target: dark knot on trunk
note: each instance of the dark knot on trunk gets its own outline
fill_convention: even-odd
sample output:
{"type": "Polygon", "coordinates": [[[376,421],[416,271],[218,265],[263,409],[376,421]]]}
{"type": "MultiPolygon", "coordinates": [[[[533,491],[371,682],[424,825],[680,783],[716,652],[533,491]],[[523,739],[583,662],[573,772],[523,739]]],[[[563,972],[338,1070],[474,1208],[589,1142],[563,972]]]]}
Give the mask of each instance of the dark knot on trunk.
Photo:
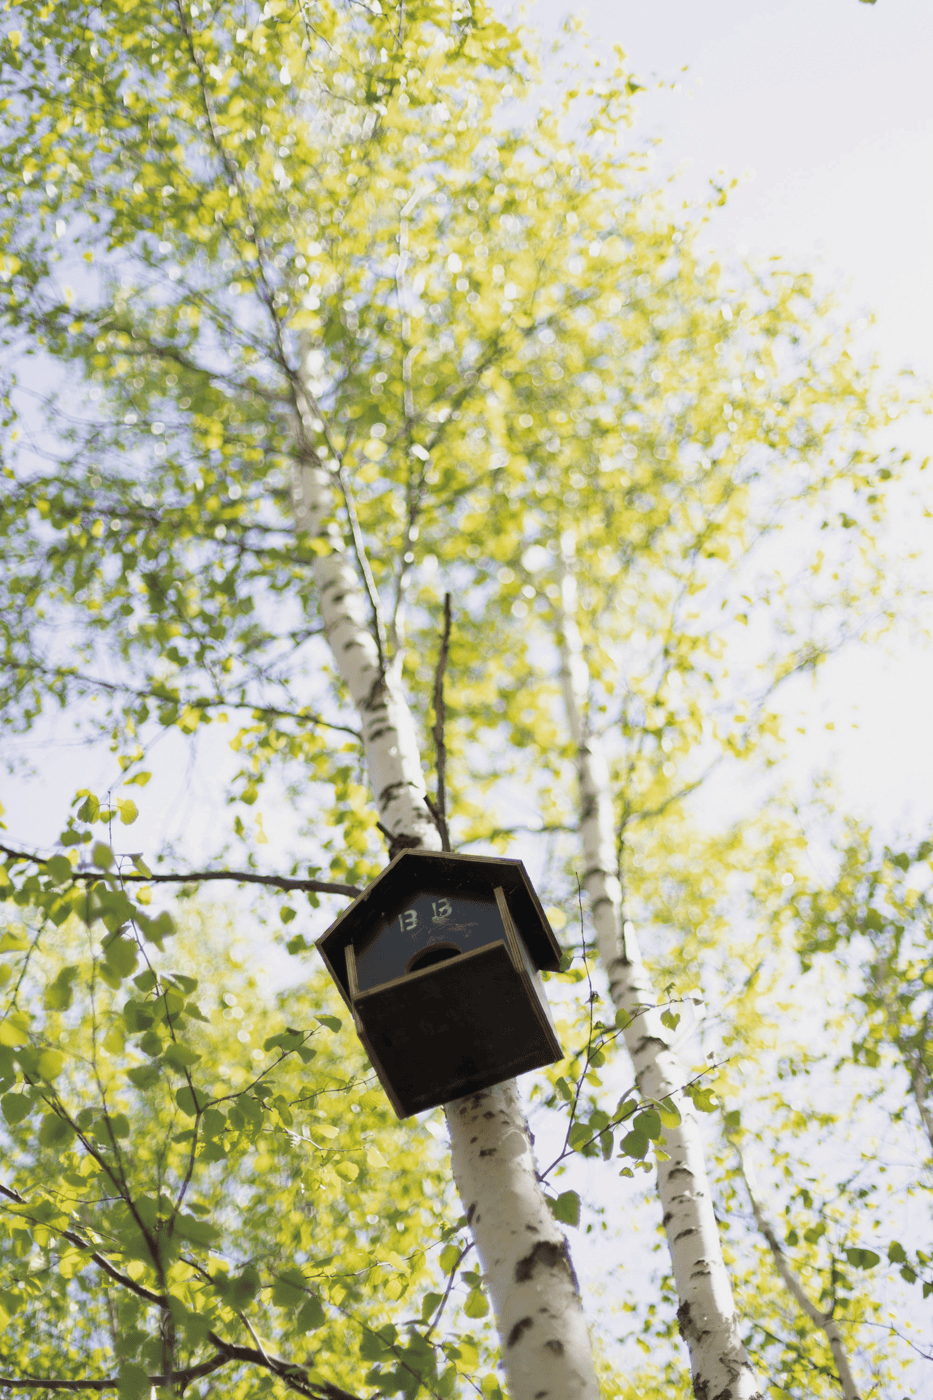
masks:
{"type": "Polygon", "coordinates": [[[404,833],[393,833],[381,823],[377,822],[377,826],[387,841],[389,858],[391,860],[403,850],[412,849],[418,849],[424,847],[421,839],[415,836],[404,833]]]}

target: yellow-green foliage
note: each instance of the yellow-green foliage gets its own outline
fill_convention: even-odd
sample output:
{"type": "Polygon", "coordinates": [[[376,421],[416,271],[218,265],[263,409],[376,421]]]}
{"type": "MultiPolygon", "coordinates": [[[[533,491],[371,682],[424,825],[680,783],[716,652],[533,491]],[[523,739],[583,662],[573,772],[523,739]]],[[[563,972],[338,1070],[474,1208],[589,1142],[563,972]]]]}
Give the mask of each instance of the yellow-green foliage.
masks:
{"type": "MultiPolygon", "coordinates": [[[[327,549],[365,550],[389,650],[429,743],[442,595],[453,593],[454,621],[446,683],[449,810],[455,842],[507,851],[518,831],[542,832],[542,890],[564,910],[567,949],[575,943],[578,800],[556,664],[563,573],[572,571],[591,691],[587,723],[606,738],[627,915],[643,929],[673,1032],[689,1032],[699,997],[708,1014],[689,1053],[696,1106],[728,1117],[715,1169],[743,1318],[776,1394],[833,1394],[824,1342],[787,1304],[748,1217],[730,1140],[757,1154],[813,1297],[837,1302],[865,1372],[888,1384],[889,1358],[871,1249],[888,1227],[880,1167],[870,1187],[821,1158],[802,1187],[798,1167],[822,1135],[861,1153],[858,1120],[872,1103],[871,1162],[886,1121],[911,1135],[915,1118],[885,1099],[877,1075],[925,1072],[927,956],[888,933],[914,908],[887,860],[871,889],[886,901],[874,960],[862,960],[859,882],[871,851],[855,841],[836,890],[792,906],[805,870],[799,827],[776,817],[715,837],[696,833],[683,802],[719,766],[781,757],[774,691],[893,608],[878,527],[900,460],[874,441],[901,403],[858,366],[847,333],[803,274],[703,258],[690,223],[672,218],[627,146],[631,82],[620,54],[592,56],[589,72],[545,83],[524,35],[478,4],[110,0],[91,7],[11,0],[4,22],[0,147],[0,329],[12,373],[4,385],[0,708],[9,731],[26,731],[57,704],[114,752],[114,802],[83,792],[51,859],[19,859],[13,835],[0,893],[16,911],[4,935],[0,1051],[10,1168],[4,1286],[5,1370],[69,1377],[120,1373],[123,1396],[143,1394],[160,1367],[213,1357],[216,1338],[246,1350],[186,1390],[246,1394],[287,1385],[270,1356],[353,1391],[498,1394],[478,1272],[463,1259],[441,1158],[428,1133],[395,1124],[317,974],[277,1002],[232,960],[214,921],[171,912],[146,864],[110,832],[133,822],[167,730],[177,747],[207,745],[218,804],[216,850],[231,833],[252,868],[270,801],[296,815],[286,874],[364,885],[384,859],[355,726],[319,628],[312,565],[327,549]],[[332,470],[337,508],[321,538],[294,537],[289,483],[296,454],[332,470]],[[825,920],[846,956],[839,977],[826,970],[825,920]],[[21,395],[15,373],[21,354],[37,365],[21,395]],[[456,1300],[432,1328],[451,1271],[456,1300]]],[[[579,958],[558,993],[569,1060],[537,1080],[532,1100],[560,1114],[570,1159],[634,1192],[674,1109],[638,1100],[617,1057],[619,1026],[589,994],[579,958]]],[[[607,1395],[670,1395],[684,1389],[670,1283],[659,1277],[654,1295],[625,1302],[645,1369],[623,1373],[604,1344],[607,1395]]],[[[303,955],[293,891],[256,935],[303,955]]],[[[906,1251],[900,1231],[883,1241],[895,1278],[926,1287],[928,1256],[906,1251]]],[[[559,1219],[579,1219],[578,1191],[555,1196],[559,1219]]]]}

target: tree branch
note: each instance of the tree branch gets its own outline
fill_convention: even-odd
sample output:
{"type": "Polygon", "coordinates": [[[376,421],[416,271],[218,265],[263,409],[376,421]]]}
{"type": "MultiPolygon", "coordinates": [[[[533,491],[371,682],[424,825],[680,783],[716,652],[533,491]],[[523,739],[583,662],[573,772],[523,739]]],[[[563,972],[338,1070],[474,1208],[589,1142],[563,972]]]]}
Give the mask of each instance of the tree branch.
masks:
{"type": "Polygon", "coordinates": [[[278,1357],[265,1355],[255,1348],[228,1343],[213,1332],[208,1332],[208,1338],[217,1349],[230,1359],[250,1362],[270,1370],[281,1379],[291,1389],[314,1400],[359,1400],[359,1397],[329,1382],[311,1382],[301,1379],[307,1375],[305,1368],[278,1357]]]}
{"type": "MultiPolygon", "coordinates": [[[[221,880],[264,885],[280,889],[343,895],[354,898],[362,892],[358,887],[340,883],[262,874],[257,871],[199,871],[175,874],[143,874],[125,873],[114,877],[122,882],[187,884],[221,880]]],[[[15,860],[21,860],[45,866],[50,858],[15,850],[0,843],[0,851],[15,860]]],[[[72,877],[73,881],[102,882],[108,878],[104,872],[74,870],[72,877]]]]}
{"type": "MultiPolygon", "coordinates": [[[[44,1389],[77,1393],[88,1391],[100,1392],[110,1389],[117,1389],[120,1384],[119,1376],[96,1379],[64,1380],[45,1378],[23,1377],[17,1378],[0,1376],[0,1389],[8,1390],[23,1389],[44,1389]]],[[[194,1380],[210,1374],[228,1363],[232,1358],[224,1354],[218,1354],[208,1360],[193,1367],[172,1371],[171,1376],[155,1375],[147,1377],[151,1386],[156,1387],[181,1385],[182,1389],[194,1380]]]]}
{"type": "Polygon", "coordinates": [[[380,670],[384,675],[388,661],[386,632],[379,597],[362,534],[354,498],[342,465],[338,459],[336,468],[332,473],[338,482],[346,510],[355,554],[371,609],[373,622],[373,634],[379,656],[380,670]]]}
{"type": "Polygon", "coordinates": [[[447,755],[445,736],[446,709],[443,685],[448,660],[451,629],[451,594],[446,592],[444,599],[444,623],[435,676],[434,697],[435,720],[432,732],[436,751],[437,785],[437,797],[434,803],[426,796],[426,801],[440,833],[443,851],[451,851],[446,811],[446,759],[447,755]]]}
{"type": "MultiPolygon", "coordinates": [[[[89,1258],[113,1280],[139,1297],[160,1307],[164,1306],[164,1300],[160,1295],[140,1284],[115,1268],[103,1254],[95,1250],[90,1242],[74,1232],[66,1229],[56,1229],[59,1235],[77,1248],[91,1252],[89,1258]]],[[[0,1183],[0,1193],[17,1204],[29,1207],[29,1202],[17,1191],[0,1183]]],[[[36,1219],[35,1222],[49,1228],[46,1222],[41,1222],[36,1219]]],[[[22,1218],[35,1219],[27,1216],[22,1218]]]]}
{"type": "Polygon", "coordinates": [[[815,1305],[806,1293],[800,1280],[789,1264],[783,1249],[752,1188],[743,1155],[735,1139],[730,1137],[730,1141],[736,1153],[739,1170],[750,1201],[756,1225],[770,1248],[775,1265],[785,1285],[801,1309],[813,1324],[824,1332],[832,1354],[837,1374],[845,1400],[861,1400],[860,1393],[853,1378],[843,1340],[831,1313],[824,1312],[815,1305]]]}
{"type": "Polygon", "coordinates": [[[301,723],[309,723],[347,734],[361,743],[360,731],[352,727],[332,722],[311,710],[293,710],[219,696],[212,698],[205,697],[189,698],[155,687],[140,689],[80,673],[76,669],[44,666],[40,661],[31,661],[29,669],[57,680],[69,680],[101,690],[113,695],[123,695],[145,700],[203,711],[219,708],[235,710],[248,710],[255,716],[266,718],[292,719],[301,723]]]}

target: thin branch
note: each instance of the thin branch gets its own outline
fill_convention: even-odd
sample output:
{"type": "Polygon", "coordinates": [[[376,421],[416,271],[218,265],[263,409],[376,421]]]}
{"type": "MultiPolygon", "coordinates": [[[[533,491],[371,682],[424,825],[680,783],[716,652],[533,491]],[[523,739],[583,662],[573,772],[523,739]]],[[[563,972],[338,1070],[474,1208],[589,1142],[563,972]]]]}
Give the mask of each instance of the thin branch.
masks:
{"type": "Polygon", "coordinates": [[[355,554],[371,608],[373,623],[374,638],[377,648],[381,674],[385,674],[387,663],[387,639],[380,600],[364,542],[353,495],[342,464],[338,461],[333,473],[339,485],[346,510],[355,554]]]}
{"type": "Polygon", "coordinates": [[[436,803],[426,798],[441,837],[443,851],[451,851],[446,805],[446,763],[447,755],[445,735],[446,707],[444,696],[444,679],[448,661],[452,618],[450,593],[446,593],[444,599],[444,621],[442,637],[435,674],[434,701],[435,718],[432,732],[435,746],[437,777],[437,792],[436,803]]]}
{"type": "MultiPolygon", "coordinates": [[[[95,1250],[90,1242],[73,1231],[60,1229],[56,1231],[61,1237],[81,1250],[90,1251],[90,1259],[113,1280],[139,1297],[160,1307],[165,1306],[165,1300],[160,1295],[138,1283],[115,1268],[103,1254],[95,1250]]],[[[0,1193],[19,1205],[28,1206],[29,1202],[16,1189],[0,1184],[0,1193]]],[[[22,1216],[26,1219],[35,1219],[35,1223],[43,1223],[46,1229],[48,1225],[34,1217],[22,1216]]]]}
{"type": "Polygon", "coordinates": [[[785,1285],[803,1312],[815,1326],[824,1332],[832,1354],[837,1374],[845,1400],[861,1400],[860,1393],[853,1378],[843,1340],[831,1313],[822,1311],[810,1299],[789,1263],[781,1245],[752,1188],[742,1152],[734,1138],[730,1137],[730,1141],[736,1153],[739,1170],[750,1201],[756,1225],[769,1247],[777,1269],[785,1285]]]}
{"type": "Polygon", "coordinates": [[[211,1331],[207,1338],[218,1350],[231,1359],[245,1361],[268,1368],[283,1381],[287,1387],[314,1400],[360,1400],[357,1396],[329,1382],[310,1382],[301,1380],[307,1373],[304,1367],[274,1356],[266,1356],[257,1349],[228,1343],[211,1331]]]}
{"type": "Polygon", "coordinates": [[[289,710],[279,707],[226,698],[221,696],[190,698],[175,694],[161,687],[141,689],[83,674],[72,668],[55,668],[46,666],[38,661],[30,661],[28,669],[55,680],[69,680],[114,694],[205,711],[216,708],[249,710],[254,717],[293,719],[302,723],[309,723],[347,734],[361,743],[362,739],[360,731],[352,727],[332,722],[310,710],[289,710]]]}
{"type": "MultiPolygon", "coordinates": [[[[0,1376],[0,1389],[6,1390],[27,1389],[44,1389],[77,1393],[89,1391],[100,1392],[110,1389],[116,1390],[120,1384],[119,1376],[98,1379],[64,1380],[45,1378],[0,1376]]],[[[154,1375],[147,1377],[152,1388],[171,1385],[185,1387],[192,1381],[210,1374],[228,1364],[234,1358],[219,1353],[197,1366],[179,1370],[173,1370],[170,1376],[154,1375]]]]}
{"type": "Polygon", "coordinates": [[[474,1241],[469,1241],[461,1250],[460,1254],[450,1273],[445,1291],[429,1327],[423,1335],[425,1341],[429,1340],[431,1333],[435,1330],[439,1323],[457,1277],[459,1269],[466,1255],[474,1247],[474,1241]]]}
{"type": "MultiPolygon", "coordinates": [[[[199,871],[175,874],[120,874],[118,878],[123,882],[188,884],[222,880],[263,885],[286,890],[342,895],[353,898],[362,893],[358,887],[340,883],[262,874],[257,872],[233,870],[229,871],[199,871]]],[[[26,861],[45,866],[51,858],[12,849],[0,843],[0,851],[15,860],[26,861]]],[[[108,877],[104,872],[75,870],[70,878],[75,881],[106,883],[108,877]]]]}

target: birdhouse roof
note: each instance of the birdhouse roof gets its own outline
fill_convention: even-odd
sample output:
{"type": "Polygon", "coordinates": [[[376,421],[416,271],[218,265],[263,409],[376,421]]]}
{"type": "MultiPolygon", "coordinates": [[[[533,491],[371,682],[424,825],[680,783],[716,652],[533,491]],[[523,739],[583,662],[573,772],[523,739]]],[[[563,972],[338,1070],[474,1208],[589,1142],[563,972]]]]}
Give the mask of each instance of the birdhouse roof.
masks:
{"type": "Polygon", "coordinates": [[[344,951],[348,944],[357,944],[373,926],[383,922],[384,910],[424,890],[491,899],[495,888],[500,887],[506,896],[510,912],[538,970],[556,971],[560,965],[561,949],[521,860],[406,849],[396,856],[370,885],[344,911],[315,943],[346,1000],[349,996],[344,951]]]}

